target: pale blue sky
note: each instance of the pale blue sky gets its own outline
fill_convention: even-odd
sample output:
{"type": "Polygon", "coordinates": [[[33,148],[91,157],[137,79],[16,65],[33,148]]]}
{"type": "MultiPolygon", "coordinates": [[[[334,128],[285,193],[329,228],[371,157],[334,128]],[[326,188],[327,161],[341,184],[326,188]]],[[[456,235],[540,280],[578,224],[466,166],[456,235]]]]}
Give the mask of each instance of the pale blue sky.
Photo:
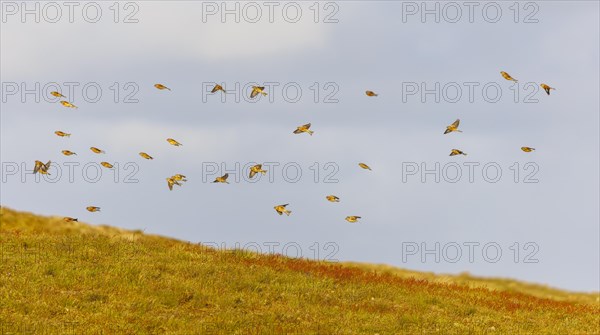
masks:
{"type": "MultiPolygon", "coordinates": [[[[313,242],[320,242],[320,259],[328,253],[322,246],[330,241],[340,246],[334,258],[341,260],[384,263],[417,270],[509,277],[575,290],[599,290],[599,32],[598,1],[538,2],[537,23],[514,23],[512,2],[498,2],[504,13],[498,23],[487,23],[476,9],[474,24],[465,16],[457,23],[435,23],[430,16],[424,24],[417,15],[402,23],[402,3],[389,1],[338,2],[337,23],[313,23],[312,2],[302,2],[303,14],[298,23],[287,23],[276,9],[275,23],[221,22],[217,15],[203,22],[201,1],[138,1],[137,23],[113,23],[112,2],[99,2],[104,14],[97,23],[86,23],[80,14],[53,24],[8,16],[1,29],[1,69],[4,95],[9,83],[33,83],[97,82],[104,92],[98,104],[83,101],[80,85],[72,101],[81,108],[70,111],[57,103],[35,102],[33,95],[6,97],[1,114],[2,205],[46,215],[68,215],[93,224],[107,224],[197,242],[233,243],[297,242],[306,257],[312,257],[313,242]],[[26,162],[30,169],[37,159],[57,161],[138,163],[137,184],[121,182],[127,171],[122,170],[118,184],[106,170],[100,183],[85,183],[78,168],[73,184],[64,175],[58,183],[36,183],[30,175],[23,184],[18,176],[6,175],[7,164],[26,162]],[[443,164],[464,162],[497,163],[504,173],[497,184],[484,181],[479,170],[473,182],[421,182],[418,174],[402,182],[402,162],[443,164]],[[463,246],[463,258],[458,263],[409,256],[403,263],[402,243],[453,244],[497,242],[503,253],[499,263],[486,262],[478,248],[471,264],[463,246]],[[272,182],[216,184],[202,182],[202,162],[245,164],[252,161],[281,163],[272,182]],[[465,96],[457,103],[425,101],[413,96],[402,102],[403,83],[478,83],[473,104],[465,96]],[[271,94],[276,102],[221,101],[218,95],[202,100],[202,82],[222,82],[226,88],[253,82],[278,82],[282,84],[271,94]],[[534,97],[539,103],[524,103],[513,100],[512,84],[499,76],[502,69],[522,82],[545,82],[557,88],[550,97],[540,90],[534,97]],[[513,163],[536,162],[538,184],[513,183],[513,163]],[[112,83],[136,83],[138,104],[113,103],[112,83]],[[313,163],[336,162],[338,183],[313,183],[313,163]],[[313,103],[312,84],[319,83],[323,100],[325,82],[336,83],[338,103],[313,103]],[[295,161],[304,172],[298,184],[284,181],[280,166],[295,161]],[[304,93],[297,104],[282,100],[281,86],[296,81],[304,93]],[[498,83],[504,94],[498,103],[485,102],[480,89],[487,83],[498,83]],[[179,172],[190,178],[184,186],[169,193],[164,178],[179,172]],[[526,242],[536,243],[538,263],[523,263],[526,242]],[[464,133],[443,135],[444,127],[460,117],[464,133]],[[312,122],[315,136],[291,134],[296,125],[312,122]],[[278,217],[272,206],[290,202],[291,217],[278,217]],[[346,215],[361,215],[364,221],[356,225],[343,221],[346,215]],[[515,264],[510,246],[520,242],[519,262],[515,264]],[[453,147],[469,153],[467,157],[447,157],[453,147]],[[89,152],[90,145],[107,150],[102,158],[89,152]],[[325,201],[325,194],[337,194],[342,202],[335,204],[325,201]],[[57,129],[72,133],[72,138],[59,138],[52,133],[57,129]],[[176,149],[165,142],[171,136],[185,145],[176,149]],[[137,155],[142,150],[156,157],[153,161],[144,161],[137,155]],[[152,85],[160,81],[174,90],[158,91],[152,85]],[[86,213],[88,204],[102,207],[102,213],[86,213]],[[80,153],[74,158],[62,156],[62,148],[80,153]],[[376,99],[364,96],[367,88],[381,94],[376,99]],[[364,160],[374,171],[363,171],[356,165],[364,160]],[[537,148],[533,154],[520,151],[521,145],[537,148]]],[[[520,21],[532,11],[521,8],[520,21]]],[[[332,8],[321,8],[321,20],[332,8]]]]}

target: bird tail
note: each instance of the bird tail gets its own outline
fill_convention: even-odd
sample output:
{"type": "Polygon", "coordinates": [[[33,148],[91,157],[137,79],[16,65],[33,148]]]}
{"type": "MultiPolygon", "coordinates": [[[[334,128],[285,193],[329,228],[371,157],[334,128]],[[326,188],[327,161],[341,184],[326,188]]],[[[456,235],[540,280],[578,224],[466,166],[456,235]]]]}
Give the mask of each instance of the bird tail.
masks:
{"type": "Polygon", "coordinates": [[[463,133],[462,132],[462,131],[457,129],[456,131],[459,132],[463,133]]]}
{"type": "Polygon", "coordinates": [[[65,137],[69,137],[72,135],[70,134],[65,134],[65,137]]]}
{"type": "Polygon", "coordinates": [[[291,213],[291,211],[290,210],[286,210],[285,212],[288,217],[291,213]]]}
{"type": "Polygon", "coordinates": [[[315,131],[308,130],[308,133],[312,136],[314,132],[315,131]]]}
{"type": "Polygon", "coordinates": [[[463,155],[467,156],[467,153],[463,153],[463,155]]]}
{"type": "Polygon", "coordinates": [[[260,93],[264,96],[267,96],[267,93],[266,92],[262,92],[260,93]]]}
{"type": "Polygon", "coordinates": [[[261,173],[262,175],[266,175],[267,171],[268,170],[262,170],[261,173]]]}

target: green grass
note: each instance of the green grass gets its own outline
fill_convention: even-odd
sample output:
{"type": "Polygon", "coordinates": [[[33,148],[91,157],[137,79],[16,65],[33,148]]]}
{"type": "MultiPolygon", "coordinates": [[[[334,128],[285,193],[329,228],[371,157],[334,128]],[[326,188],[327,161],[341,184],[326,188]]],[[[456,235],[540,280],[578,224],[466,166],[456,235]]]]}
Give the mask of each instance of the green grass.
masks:
{"type": "Polygon", "coordinates": [[[64,222],[58,217],[43,217],[2,208],[0,223],[0,333],[95,334],[439,334],[600,334],[600,305],[597,294],[572,293],[537,285],[502,279],[486,279],[467,276],[440,276],[375,265],[357,264],[334,264],[237,251],[221,251],[172,239],[109,227],[64,222]]]}

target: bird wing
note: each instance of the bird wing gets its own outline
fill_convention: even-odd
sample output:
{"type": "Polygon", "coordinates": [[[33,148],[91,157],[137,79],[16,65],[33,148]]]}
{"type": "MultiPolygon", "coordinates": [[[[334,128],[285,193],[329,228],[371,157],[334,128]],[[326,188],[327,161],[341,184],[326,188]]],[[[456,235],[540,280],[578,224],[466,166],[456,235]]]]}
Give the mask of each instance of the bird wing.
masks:
{"type": "Polygon", "coordinates": [[[229,175],[227,172],[226,174],[224,174],[222,178],[224,179],[222,180],[227,180],[227,179],[229,175]]]}
{"type": "Polygon", "coordinates": [[[254,87],[250,95],[250,98],[254,98],[255,97],[259,94],[259,90],[258,90],[255,88],[254,87]]]}
{"type": "Polygon", "coordinates": [[[38,172],[40,168],[43,164],[42,162],[38,161],[36,161],[35,164],[34,170],[34,174],[38,172]]]}
{"type": "Polygon", "coordinates": [[[304,128],[309,129],[311,127],[311,123],[310,123],[303,125],[304,128]]]}
{"type": "Polygon", "coordinates": [[[298,134],[302,133],[302,130],[301,132],[300,127],[297,128],[297,129],[293,131],[294,134],[298,134]]]}
{"type": "Polygon", "coordinates": [[[256,174],[256,172],[255,171],[251,169],[249,174],[249,178],[252,179],[256,174]]]}
{"type": "Polygon", "coordinates": [[[457,119],[453,124],[452,122],[452,126],[456,128],[458,127],[460,123],[460,119],[457,119]]]}

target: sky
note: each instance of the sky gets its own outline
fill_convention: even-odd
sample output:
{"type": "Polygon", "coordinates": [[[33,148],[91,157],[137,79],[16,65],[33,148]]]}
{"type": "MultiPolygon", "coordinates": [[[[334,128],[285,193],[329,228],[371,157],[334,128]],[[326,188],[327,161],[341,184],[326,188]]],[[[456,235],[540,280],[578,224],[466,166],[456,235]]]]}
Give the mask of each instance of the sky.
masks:
{"type": "Polygon", "coordinates": [[[311,2],[249,2],[151,1],[111,2],[36,2],[23,9],[21,2],[2,1],[0,41],[2,205],[39,214],[77,217],[84,222],[117,226],[225,248],[237,247],[321,260],[379,263],[423,271],[512,278],[578,291],[600,291],[599,170],[599,3],[595,1],[479,2],[472,8],[464,3],[426,2],[365,1],[311,2]],[[51,176],[31,175],[34,160],[52,161],[51,176]],[[165,178],[177,173],[186,175],[189,181],[169,192],[165,178]],[[268,175],[248,179],[248,166],[261,162],[268,175]],[[77,109],[64,108],[49,92],[58,89],[77,109]],[[264,85],[267,96],[249,99],[249,86],[264,85]],[[443,134],[447,125],[460,118],[462,133],[443,134]],[[298,126],[310,122],[315,135],[291,133],[298,126]],[[272,207],[288,203],[291,216],[278,216],[272,207]],[[230,184],[213,184],[214,178],[228,171],[230,184]],[[542,82],[556,88],[549,97],[539,86],[542,82]],[[349,214],[363,217],[357,224],[343,220],[349,214]],[[218,82],[227,92],[207,93],[218,82]],[[519,82],[504,80],[499,71],[506,71],[519,82]],[[54,135],[56,129],[73,134],[66,139],[54,135]],[[165,140],[172,137],[184,145],[179,147],[169,145],[165,140]],[[448,156],[454,148],[464,151],[467,156],[448,156]],[[97,164],[103,160],[116,166],[111,171],[97,164]],[[335,194],[342,200],[331,204],[324,197],[335,194]],[[85,206],[100,206],[101,212],[88,213],[85,206]],[[91,145],[103,149],[106,154],[92,154],[91,145]],[[60,154],[64,148],[78,153],[74,157],[60,154]],[[147,152],[155,158],[145,161],[137,153],[147,152]],[[537,149],[529,154],[520,150],[523,145],[537,149]],[[357,163],[366,162],[373,170],[362,170],[357,163]],[[367,97],[365,90],[377,92],[377,97],[367,97]],[[157,82],[172,90],[154,89],[157,82]]]}

